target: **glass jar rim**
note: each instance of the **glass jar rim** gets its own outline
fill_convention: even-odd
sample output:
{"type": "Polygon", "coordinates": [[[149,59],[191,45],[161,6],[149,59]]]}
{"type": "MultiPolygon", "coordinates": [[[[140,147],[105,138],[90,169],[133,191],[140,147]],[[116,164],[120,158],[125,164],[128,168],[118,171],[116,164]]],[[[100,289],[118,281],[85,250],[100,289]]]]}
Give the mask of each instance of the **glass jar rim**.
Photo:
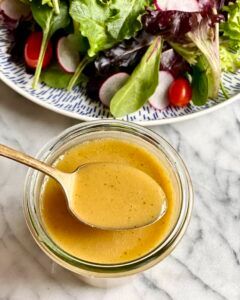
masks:
{"type": "Polygon", "coordinates": [[[157,263],[169,254],[175,247],[183,235],[190,219],[192,209],[193,195],[191,180],[186,167],[181,158],[175,150],[164,138],[152,131],[139,125],[123,121],[113,120],[98,120],[78,124],[67,129],[51,140],[40,150],[36,157],[40,159],[46,160],[48,156],[53,152],[55,147],[62,141],[66,139],[72,140],[73,133],[81,131],[86,134],[89,130],[93,132],[93,130],[107,128],[113,130],[129,130],[131,134],[141,134],[144,138],[148,137],[160,151],[166,154],[179,179],[181,196],[182,201],[179,215],[174,227],[161,244],[156,248],[140,258],[127,262],[115,264],[102,264],[89,262],[78,258],[69,254],[59,247],[49,236],[40,225],[35,211],[31,206],[31,201],[34,197],[35,184],[37,181],[37,171],[29,170],[25,181],[24,204],[24,213],[28,227],[33,237],[42,250],[56,262],[66,268],[76,273],[91,275],[98,277],[117,277],[129,275],[148,268],[157,263]],[[33,179],[35,173],[35,181],[33,179]]]}

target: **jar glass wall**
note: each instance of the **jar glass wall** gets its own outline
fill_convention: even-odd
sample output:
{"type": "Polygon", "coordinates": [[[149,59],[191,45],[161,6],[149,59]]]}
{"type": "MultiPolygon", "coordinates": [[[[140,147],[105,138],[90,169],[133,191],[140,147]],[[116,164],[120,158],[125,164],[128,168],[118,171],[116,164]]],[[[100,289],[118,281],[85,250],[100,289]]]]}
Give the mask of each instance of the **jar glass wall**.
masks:
{"type": "Polygon", "coordinates": [[[44,146],[37,156],[37,158],[50,164],[54,162],[65,152],[69,149],[83,142],[104,138],[109,138],[125,140],[138,144],[154,154],[161,162],[169,172],[176,194],[177,208],[176,215],[176,221],[173,225],[171,230],[163,241],[154,249],[145,255],[132,261],[116,264],[98,264],[82,260],[67,253],[56,244],[47,233],[42,222],[40,211],[40,198],[42,185],[46,177],[42,174],[33,170],[29,170],[26,180],[25,186],[24,209],[26,220],[31,233],[37,243],[44,252],[54,261],[69,270],[85,277],[104,278],[112,278],[132,275],[143,271],[158,263],[170,253],[180,240],[184,233],[188,224],[190,217],[192,208],[193,196],[191,181],[187,170],[183,162],[177,153],[165,140],[155,133],[150,130],[135,124],[120,121],[110,120],[99,120],[80,124],[68,129],[44,146]]]}

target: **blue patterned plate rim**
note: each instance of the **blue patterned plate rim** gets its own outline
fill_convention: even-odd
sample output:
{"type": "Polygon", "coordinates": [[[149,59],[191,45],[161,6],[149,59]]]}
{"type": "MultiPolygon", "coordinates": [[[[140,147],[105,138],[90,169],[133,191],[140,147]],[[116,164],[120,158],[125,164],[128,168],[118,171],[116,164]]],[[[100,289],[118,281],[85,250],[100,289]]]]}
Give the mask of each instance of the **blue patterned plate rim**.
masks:
{"type": "MultiPolygon", "coordinates": [[[[205,114],[213,112],[219,109],[224,107],[229,104],[232,103],[238,99],[240,99],[240,93],[223,102],[221,102],[213,106],[201,111],[192,112],[191,114],[169,118],[156,120],[137,121],[134,123],[140,124],[144,126],[154,126],[174,123],[192,119],[198,117],[205,115],[205,114]]],[[[55,112],[62,115],[83,121],[90,121],[102,118],[101,117],[95,118],[93,117],[83,116],[77,113],[64,110],[55,107],[50,104],[44,102],[36,97],[29,95],[27,92],[16,86],[0,72],[0,80],[2,81],[12,89],[25,98],[47,109],[55,112]]]]}

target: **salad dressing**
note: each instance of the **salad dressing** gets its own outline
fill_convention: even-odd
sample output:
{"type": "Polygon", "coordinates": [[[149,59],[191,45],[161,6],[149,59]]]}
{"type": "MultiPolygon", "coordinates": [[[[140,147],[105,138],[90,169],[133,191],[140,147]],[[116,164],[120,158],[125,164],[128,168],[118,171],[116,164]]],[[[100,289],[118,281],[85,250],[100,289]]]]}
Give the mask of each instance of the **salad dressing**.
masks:
{"type": "Polygon", "coordinates": [[[162,189],[159,184],[144,172],[130,166],[124,164],[108,163],[92,163],[82,167],[76,177],[73,183],[73,191],[71,205],[71,209],[80,220],[95,227],[103,229],[125,229],[141,227],[152,223],[160,218],[166,212],[166,197],[162,189]]]}
{"type": "MultiPolygon", "coordinates": [[[[44,227],[51,238],[58,246],[68,253],[81,259],[98,263],[119,263],[136,259],[148,253],[159,245],[166,237],[172,229],[177,217],[178,212],[178,208],[171,177],[168,171],[154,155],[138,145],[123,140],[113,139],[101,139],[84,143],[74,147],[65,153],[55,162],[55,166],[59,169],[66,172],[72,172],[80,165],[93,162],[100,161],[122,164],[139,169],[149,175],[162,187],[167,199],[167,210],[165,215],[160,220],[153,224],[143,228],[121,231],[112,231],[93,228],[78,221],[68,210],[63,191],[55,181],[51,179],[47,180],[42,189],[41,198],[41,216],[44,227]]],[[[116,216],[109,214],[109,218],[114,219],[116,216]]]]}

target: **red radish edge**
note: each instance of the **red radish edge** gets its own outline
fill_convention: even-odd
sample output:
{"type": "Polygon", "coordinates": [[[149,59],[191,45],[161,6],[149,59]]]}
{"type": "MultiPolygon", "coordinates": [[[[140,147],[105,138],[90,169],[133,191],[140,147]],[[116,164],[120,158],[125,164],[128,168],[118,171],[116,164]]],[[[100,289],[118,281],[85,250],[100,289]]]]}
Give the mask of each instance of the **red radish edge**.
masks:
{"type": "Polygon", "coordinates": [[[75,72],[77,67],[79,64],[80,60],[80,56],[78,51],[72,48],[69,42],[68,37],[61,37],[58,42],[57,45],[57,59],[60,66],[65,72],[69,73],[73,73],[75,72]]]}
{"type": "Polygon", "coordinates": [[[103,83],[99,90],[99,97],[101,101],[105,106],[109,107],[111,99],[112,99],[114,95],[126,82],[129,77],[129,74],[124,72],[118,72],[120,73],[115,73],[115,74],[107,78],[103,83]]]}
{"type": "Polygon", "coordinates": [[[171,84],[174,80],[174,78],[170,72],[166,71],[159,71],[159,83],[153,95],[149,98],[149,102],[152,107],[158,110],[161,110],[165,108],[169,105],[168,94],[168,90],[171,84]]]}

